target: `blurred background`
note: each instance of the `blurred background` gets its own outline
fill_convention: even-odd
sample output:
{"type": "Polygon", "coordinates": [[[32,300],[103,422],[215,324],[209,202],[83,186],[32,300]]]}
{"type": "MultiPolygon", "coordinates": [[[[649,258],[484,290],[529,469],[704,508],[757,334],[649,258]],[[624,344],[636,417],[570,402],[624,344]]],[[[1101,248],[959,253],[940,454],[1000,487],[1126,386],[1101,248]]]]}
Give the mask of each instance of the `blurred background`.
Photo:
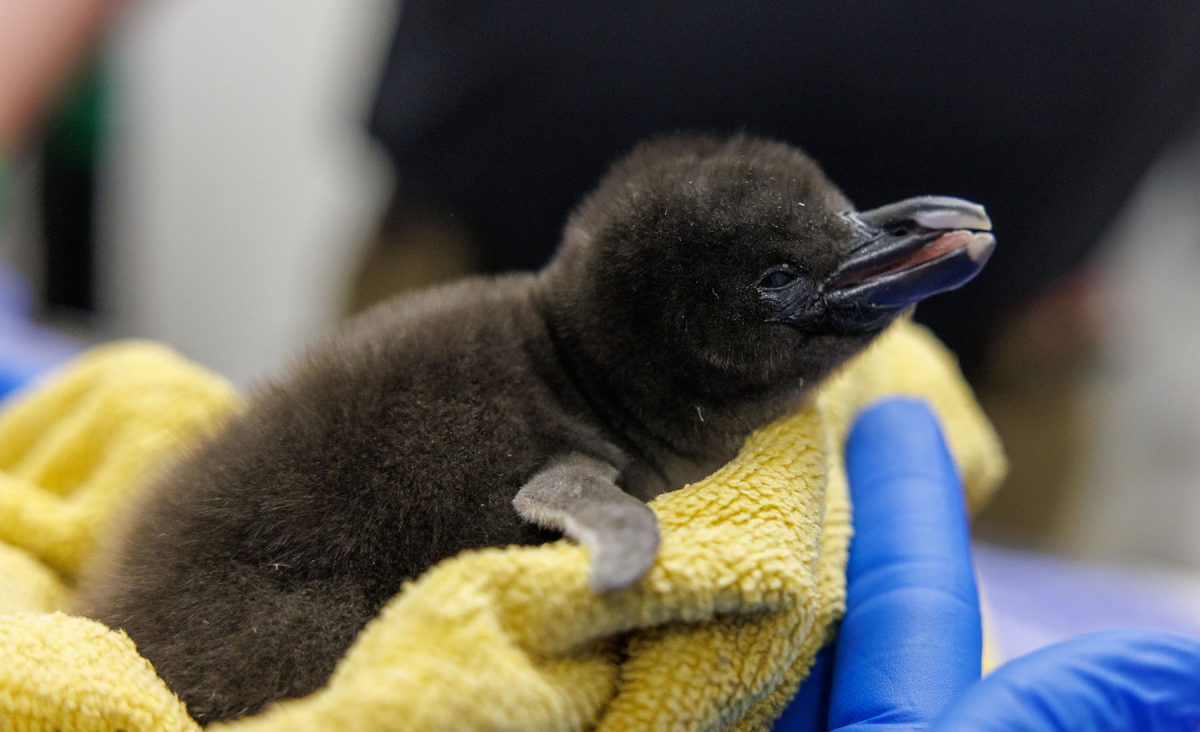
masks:
{"type": "Polygon", "coordinates": [[[1128,600],[1130,620],[1144,619],[1148,607],[1200,619],[1200,235],[1200,5],[1189,2],[1054,4],[804,2],[796,3],[641,2],[500,4],[456,1],[216,0],[0,0],[0,305],[0,365],[13,385],[84,344],[128,336],[161,340],[245,386],[279,369],[299,348],[346,315],[388,295],[472,272],[537,267],[550,253],[568,209],[622,152],[643,137],[681,129],[767,134],[806,148],[863,208],[925,192],[964,196],[989,206],[1000,246],[989,268],[972,286],[924,305],[919,313],[955,350],[1014,459],[1013,477],[979,521],[981,567],[1005,613],[1036,626],[1028,596],[1033,566],[1043,588],[1094,572],[1126,590],[1086,597],[1091,606],[1128,600]]]}

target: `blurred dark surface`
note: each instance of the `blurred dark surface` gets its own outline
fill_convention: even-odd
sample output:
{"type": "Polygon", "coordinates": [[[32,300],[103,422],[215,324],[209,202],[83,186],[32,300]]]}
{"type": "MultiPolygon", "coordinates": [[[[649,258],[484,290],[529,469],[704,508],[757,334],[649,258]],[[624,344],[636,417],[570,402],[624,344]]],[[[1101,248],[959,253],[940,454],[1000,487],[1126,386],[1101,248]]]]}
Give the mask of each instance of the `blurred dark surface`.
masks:
{"type": "Polygon", "coordinates": [[[98,256],[97,199],[108,105],[108,89],[102,68],[93,62],[64,94],[62,103],[49,122],[38,150],[39,166],[40,229],[44,246],[41,301],[46,310],[66,309],[76,315],[86,315],[96,310],[96,265],[98,256]]]}
{"type": "Polygon", "coordinates": [[[861,208],[917,194],[949,194],[982,201],[996,223],[1000,246],[984,274],[959,293],[923,304],[919,314],[960,354],[969,373],[978,367],[989,334],[1004,315],[1077,268],[1160,150],[1196,120],[1200,98],[1200,2],[1098,0],[1092,3],[877,2],[546,2],[502,4],[477,1],[405,0],[371,119],[371,132],[385,145],[399,176],[401,197],[435,201],[473,227],[480,241],[484,269],[536,268],[553,252],[566,214],[615,158],[646,137],[681,129],[729,133],[743,131],[784,139],[808,150],[861,208]]]}

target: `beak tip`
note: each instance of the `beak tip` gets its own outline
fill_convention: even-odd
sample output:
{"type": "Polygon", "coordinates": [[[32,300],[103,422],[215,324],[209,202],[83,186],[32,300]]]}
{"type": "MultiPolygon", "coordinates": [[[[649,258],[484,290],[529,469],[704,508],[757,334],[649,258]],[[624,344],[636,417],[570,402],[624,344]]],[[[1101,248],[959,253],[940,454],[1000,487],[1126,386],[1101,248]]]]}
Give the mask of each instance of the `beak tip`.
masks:
{"type": "Polygon", "coordinates": [[[967,244],[966,249],[967,254],[972,261],[981,266],[989,259],[995,247],[995,239],[993,235],[989,233],[974,233],[967,244]]]}
{"type": "Polygon", "coordinates": [[[967,229],[979,231],[992,231],[992,223],[985,209],[982,205],[963,199],[941,196],[925,196],[910,200],[914,210],[913,219],[918,225],[930,229],[967,229]]]}

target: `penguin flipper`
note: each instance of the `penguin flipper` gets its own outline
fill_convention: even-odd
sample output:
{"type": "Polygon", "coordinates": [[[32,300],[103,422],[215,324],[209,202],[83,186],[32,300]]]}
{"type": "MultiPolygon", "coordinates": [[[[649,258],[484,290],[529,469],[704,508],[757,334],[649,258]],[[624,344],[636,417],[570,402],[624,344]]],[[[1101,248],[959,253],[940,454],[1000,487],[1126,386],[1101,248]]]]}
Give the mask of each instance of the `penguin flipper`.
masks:
{"type": "Polygon", "coordinates": [[[604,593],[628,588],[642,577],[654,563],[659,544],[658,522],[654,513],[646,504],[622,490],[615,482],[619,471],[611,465],[583,454],[574,453],[554,461],[532,477],[517,493],[512,504],[523,518],[540,526],[561,531],[590,550],[593,563],[588,583],[596,592],[604,593]]]}

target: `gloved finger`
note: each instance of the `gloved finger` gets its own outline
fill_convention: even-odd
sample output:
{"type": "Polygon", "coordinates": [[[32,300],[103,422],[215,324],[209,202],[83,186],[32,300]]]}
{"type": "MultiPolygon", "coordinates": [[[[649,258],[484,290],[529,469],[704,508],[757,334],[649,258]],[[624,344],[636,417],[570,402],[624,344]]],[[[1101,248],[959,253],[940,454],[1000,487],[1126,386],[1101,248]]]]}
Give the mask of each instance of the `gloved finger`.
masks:
{"type": "Polygon", "coordinates": [[[803,681],[797,693],[772,728],[774,732],[823,732],[826,728],[829,706],[829,692],[832,674],[834,647],[827,646],[818,653],[808,674],[803,681]]]}
{"type": "Polygon", "coordinates": [[[853,501],[855,534],[851,545],[848,571],[847,610],[838,639],[830,712],[831,729],[924,729],[949,701],[979,679],[981,664],[981,628],[961,484],[935,417],[923,403],[906,399],[886,401],[865,411],[856,422],[846,446],[847,472],[853,501]]]}
{"type": "Polygon", "coordinates": [[[1160,630],[1135,629],[1100,632],[1066,641],[1009,662],[971,689],[947,709],[935,729],[947,732],[1041,732],[1091,730],[1098,732],[1135,730],[1195,732],[1200,729],[1200,640],[1160,630]]]}

